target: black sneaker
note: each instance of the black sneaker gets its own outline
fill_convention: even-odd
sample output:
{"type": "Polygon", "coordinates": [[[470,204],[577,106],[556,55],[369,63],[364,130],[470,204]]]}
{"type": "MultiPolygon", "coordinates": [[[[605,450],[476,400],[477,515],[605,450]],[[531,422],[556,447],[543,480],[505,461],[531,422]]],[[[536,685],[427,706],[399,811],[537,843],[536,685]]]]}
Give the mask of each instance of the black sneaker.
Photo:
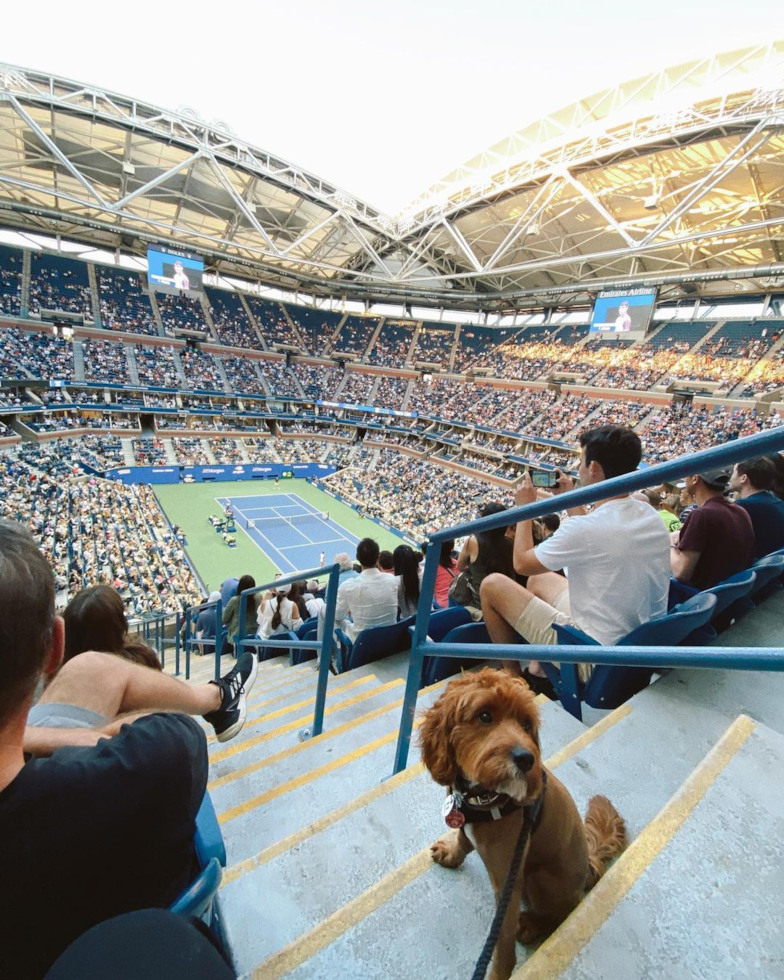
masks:
{"type": "Polygon", "coordinates": [[[246,697],[256,679],[258,668],[258,661],[253,653],[245,653],[240,657],[232,670],[218,681],[209,681],[220,688],[222,696],[221,707],[205,715],[204,719],[213,726],[218,742],[224,742],[230,740],[240,732],[244,724],[246,715],[246,697]]]}

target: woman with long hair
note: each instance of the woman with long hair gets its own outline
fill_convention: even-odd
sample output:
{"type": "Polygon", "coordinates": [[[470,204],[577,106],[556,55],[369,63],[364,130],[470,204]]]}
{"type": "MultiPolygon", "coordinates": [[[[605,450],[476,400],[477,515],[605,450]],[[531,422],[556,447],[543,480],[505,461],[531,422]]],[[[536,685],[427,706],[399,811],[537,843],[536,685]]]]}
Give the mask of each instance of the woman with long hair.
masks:
{"type": "Polygon", "coordinates": [[[400,618],[406,618],[416,614],[420,592],[421,571],[420,566],[423,555],[419,552],[415,552],[409,545],[400,545],[393,551],[394,571],[398,581],[398,605],[400,618]]]}
{"type": "Polygon", "coordinates": [[[115,654],[135,663],[161,670],[161,664],[155,651],[144,643],[128,638],[128,626],[123,600],[115,589],[107,585],[97,585],[82,590],[72,599],[63,612],[65,628],[65,642],[64,663],[87,650],[115,654]]]}
{"type": "MultiPolygon", "coordinates": [[[[464,573],[473,599],[467,605],[476,619],[481,618],[481,602],[479,596],[479,589],[484,578],[493,573],[501,573],[514,580],[518,580],[513,563],[513,541],[507,534],[509,528],[503,526],[491,530],[480,532],[467,538],[457,561],[458,569],[464,573]]],[[[505,505],[499,502],[490,502],[480,507],[479,516],[484,517],[500,513],[508,509],[505,505]]]]}
{"type": "Polygon", "coordinates": [[[288,584],[274,589],[264,597],[258,612],[258,630],[257,635],[263,640],[296,628],[300,625],[301,621],[299,609],[292,595],[294,591],[294,585],[288,584]]]}
{"type": "MultiPolygon", "coordinates": [[[[240,597],[242,592],[256,587],[255,579],[249,575],[244,575],[239,579],[236,589],[235,595],[231,597],[223,612],[222,619],[223,625],[227,627],[227,640],[223,650],[224,654],[231,651],[234,636],[240,632],[240,597]]],[[[247,598],[243,635],[253,635],[256,629],[257,607],[256,595],[252,595],[247,598]]]]}

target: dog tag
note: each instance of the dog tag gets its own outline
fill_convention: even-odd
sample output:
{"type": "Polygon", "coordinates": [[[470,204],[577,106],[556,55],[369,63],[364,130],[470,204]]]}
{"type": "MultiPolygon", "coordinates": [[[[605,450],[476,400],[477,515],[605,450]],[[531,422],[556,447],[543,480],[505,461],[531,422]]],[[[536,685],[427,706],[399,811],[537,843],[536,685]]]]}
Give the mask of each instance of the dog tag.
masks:
{"type": "Polygon", "coordinates": [[[466,820],[464,815],[460,810],[454,795],[448,795],[442,806],[442,814],[446,823],[450,828],[459,829],[465,825],[466,820]]]}

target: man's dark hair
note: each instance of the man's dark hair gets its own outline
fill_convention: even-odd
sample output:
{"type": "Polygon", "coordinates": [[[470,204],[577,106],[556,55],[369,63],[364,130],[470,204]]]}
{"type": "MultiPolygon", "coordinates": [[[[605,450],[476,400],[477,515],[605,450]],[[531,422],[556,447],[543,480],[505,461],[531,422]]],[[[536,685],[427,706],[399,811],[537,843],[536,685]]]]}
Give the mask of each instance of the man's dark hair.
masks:
{"type": "Polygon", "coordinates": [[[551,514],[541,518],[543,526],[553,533],[559,529],[561,524],[560,518],[558,514],[551,514]]]}
{"type": "Polygon", "coordinates": [[[357,547],[356,556],[358,561],[363,568],[369,568],[377,566],[380,552],[378,543],[373,538],[364,538],[359,543],[357,547]]]}
{"type": "Polygon", "coordinates": [[[737,463],[737,471],[739,475],[746,475],[751,485],[758,491],[766,491],[772,489],[776,480],[776,466],[770,458],[762,456],[737,463]]]}
{"type": "Polygon", "coordinates": [[[585,450],[585,464],[595,461],[602,467],[606,480],[636,470],[642,458],[642,446],[639,436],[629,427],[610,424],[586,430],[579,437],[580,446],[585,450]]]}
{"type": "Polygon", "coordinates": [[[50,650],[55,615],[54,600],[54,579],[51,569],[32,536],[23,526],[12,521],[0,520],[0,725],[4,724],[35,688],[50,650]]]}
{"type": "Polygon", "coordinates": [[[388,570],[394,570],[394,557],[392,551],[385,550],[380,552],[379,555],[378,563],[381,569],[388,570]]]}

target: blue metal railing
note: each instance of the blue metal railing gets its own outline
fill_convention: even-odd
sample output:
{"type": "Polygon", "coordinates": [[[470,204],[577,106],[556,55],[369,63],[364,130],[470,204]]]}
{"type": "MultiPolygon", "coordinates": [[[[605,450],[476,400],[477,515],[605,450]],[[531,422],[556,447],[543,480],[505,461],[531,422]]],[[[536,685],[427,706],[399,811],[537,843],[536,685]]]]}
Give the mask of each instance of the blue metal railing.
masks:
{"type": "MultiPolygon", "coordinates": [[[[183,645],[185,656],[185,676],[186,680],[190,679],[190,661],[192,650],[197,647],[213,647],[214,661],[214,679],[218,680],[220,676],[220,663],[222,651],[226,637],[226,632],[222,625],[223,602],[220,598],[213,602],[205,601],[198,605],[189,607],[185,614],[185,637],[183,645]],[[196,622],[201,612],[209,609],[215,609],[215,636],[211,638],[196,638],[196,622]]],[[[180,673],[180,620],[178,616],[175,643],[175,675],[180,673]]]]}
{"type": "Polygon", "coordinates": [[[272,582],[243,591],[240,596],[239,613],[240,629],[245,627],[248,597],[261,592],[298,581],[317,579],[328,576],[324,613],[322,640],[263,639],[253,636],[238,635],[234,638],[235,648],[239,657],[247,648],[269,647],[283,650],[304,649],[315,649],[319,655],[317,688],[313,724],[299,733],[301,740],[322,734],[326,696],[334,639],[335,610],[340,571],[338,563],[332,566],[297,572],[277,579],[272,582]]]}
{"type": "MultiPolygon", "coordinates": [[[[427,638],[440,553],[440,542],[502,527],[653,486],[719,467],[728,467],[737,462],[784,449],[784,426],[773,429],[598,483],[440,531],[430,536],[425,563],[415,626],[412,630],[412,645],[394,768],[394,774],[406,767],[414,721],[414,713],[425,655],[465,659],[552,660],[555,647],[547,645],[431,643],[427,638]]],[[[585,663],[621,666],[695,667],[746,670],[784,670],[784,649],[693,647],[664,648],[651,647],[559,646],[556,659],[565,663],[585,663]]]]}

